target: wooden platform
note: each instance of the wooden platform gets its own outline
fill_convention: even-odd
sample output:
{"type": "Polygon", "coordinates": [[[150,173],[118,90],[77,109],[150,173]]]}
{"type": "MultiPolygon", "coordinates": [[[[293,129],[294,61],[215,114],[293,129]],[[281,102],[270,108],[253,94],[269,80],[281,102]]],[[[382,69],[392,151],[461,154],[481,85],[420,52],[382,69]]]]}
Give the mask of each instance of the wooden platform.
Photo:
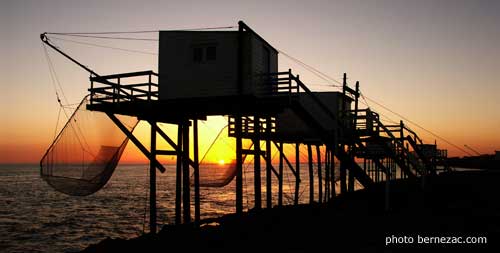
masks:
{"type": "Polygon", "coordinates": [[[258,98],[254,96],[238,96],[216,97],[167,100],[146,100],[124,101],[112,103],[107,102],[91,104],[87,106],[87,110],[106,112],[137,117],[140,119],[153,119],[160,122],[176,122],[180,120],[193,119],[203,119],[208,116],[219,115],[249,115],[272,116],[282,112],[288,105],[290,100],[288,96],[283,96],[277,95],[275,96],[258,98]]]}

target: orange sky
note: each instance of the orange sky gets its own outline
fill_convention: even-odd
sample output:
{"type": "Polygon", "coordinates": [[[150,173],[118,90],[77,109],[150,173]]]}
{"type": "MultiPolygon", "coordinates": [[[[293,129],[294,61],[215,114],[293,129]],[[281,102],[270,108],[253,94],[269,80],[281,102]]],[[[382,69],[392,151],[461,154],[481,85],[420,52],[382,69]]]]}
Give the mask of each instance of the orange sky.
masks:
{"type": "MultiPolygon", "coordinates": [[[[3,59],[0,64],[1,100],[0,163],[37,163],[53,139],[57,116],[58,106],[39,34],[43,32],[88,32],[154,30],[236,25],[242,19],[274,46],[339,80],[344,72],[348,73],[350,86],[358,79],[364,95],[381,103],[462,148],[464,143],[482,153],[492,153],[500,148],[500,112],[498,71],[500,67],[500,18],[498,1],[382,1],[251,1],[244,3],[237,1],[152,1],[148,3],[133,1],[97,1],[71,2],[50,0],[46,1],[19,1],[7,0],[0,3],[2,42],[0,53],[3,59]]],[[[55,40],[63,50],[102,75],[151,69],[157,71],[157,56],[99,48],[55,40]]],[[[64,94],[59,90],[64,103],[78,103],[86,93],[89,85],[87,73],[52,51],[50,55],[64,94]]],[[[280,56],[279,70],[291,68],[314,90],[325,90],[330,84],[285,57],[280,56]]],[[[157,52],[157,43],[148,41],[112,41],[81,38],[77,41],[151,52],[157,52]]],[[[369,106],[383,115],[383,119],[399,121],[400,117],[367,100],[369,106]]],[[[130,144],[124,156],[124,161],[142,161],[130,144]]],[[[451,156],[461,156],[466,154],[438,139],[438,145],[449,150],[451,156]]],[[[433,143],[436,138],[415,126],[411,126],[427,142],[433,143]]]]}

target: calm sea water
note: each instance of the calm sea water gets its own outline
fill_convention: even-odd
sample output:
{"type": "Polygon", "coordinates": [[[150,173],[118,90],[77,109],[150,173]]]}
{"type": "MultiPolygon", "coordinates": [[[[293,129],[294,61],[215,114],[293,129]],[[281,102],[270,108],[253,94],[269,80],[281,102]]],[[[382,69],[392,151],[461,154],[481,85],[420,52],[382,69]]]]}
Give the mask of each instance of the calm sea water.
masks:
{"type": "MultiPolygon", "coordinates": [[[[147,165],[119,165],[108,184],[94,195],[83,197],[73,197],[55,191],[40,178],[38,165],[0,165],[0,252],[56,252],[79,251],[91,244],[96,243],[108,237],[115,238],[129,238],[141,235],[144,227],[148,231],[148,190],[149,178],[147,165]]],[[[234,212],[235,200],[234,181],[223,188],[201,188],[201,202],[202,218],[215,217],[234,212]]],[[[174,222],[174,167],[168,167],[165,174],[158,173],[157,196],[158,204],[158,226],[174,222]]],[[[253,207],[253,182],[251,169],[246,167],[244,177],[244,202],[245,208],[253,207]]],[[[292,203],[293,189],[293,175],[285,172],[284,179],[285,204],[292,203]]],[[[301,186],[301,201],[307,201],[308,193],[307,174],[304,174],[301,186]]],[[[265,203],[265,190],[263,189],[263,203],[265,203]]],[[[272,201],[276,205],[276,198],[272,201]]],[[[274,188],[274,194],[278,189],[274,188]]]]}

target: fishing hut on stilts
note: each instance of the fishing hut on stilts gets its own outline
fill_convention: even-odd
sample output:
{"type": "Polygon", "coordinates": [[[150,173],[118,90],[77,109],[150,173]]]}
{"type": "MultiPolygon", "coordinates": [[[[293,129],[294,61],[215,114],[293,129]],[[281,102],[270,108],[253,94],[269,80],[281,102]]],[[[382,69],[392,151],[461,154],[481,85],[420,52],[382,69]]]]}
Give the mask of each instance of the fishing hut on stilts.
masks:
{"type": "Polygon", "coordinates": [[[359,82],[352,88],[347,85],[347,77],[344,73],[341,91],[319,92],[311,91],[291,69],[280,72],[278,68],[278,51],[241,20],[236,31],[159,31],[159,73],[147,71],[107,75],[99,75],[52,45],[46,34],[41,34],[42,41],[90,73],[89,95],[83,104],[82,110],[101,113],[126,136],[125,140],[118,141],[110,148],[99,147],[103,156],[95,156],[84,169],[88,175],[75,178],[58,173],[65,165],[59,162],[57,146],[64,134],[53,143],[41,161],[41,175],[54,188],[73,195],[88,195],[100,189],[110,177],[128,139],[149,159],[150,233],[157,233],[156,171],[171,173],[158,161],[160,156],[176,157],[175,178],[175,223],[200,223],[200,171],[204,170],[200,161],[198,124],[212,115],[228,116],[228,127],[225,133],[235,144],[234,174],[226,178],[236,180],[236,200],[235,213],[243,213],[243,165],[246,157],[253,157],[253,209],[262,209],[262,183],[265,188],[265,208],[272,208],[274,198],[278,206],[283,205],[284,170],[290,170],[294,177],[294,204],[299,204],[301,180],[308,180],[309,203],[325,202],[342,193],[355,190],[357,186],[368,187],[375,183],[400,178],[420,178],[438,172],[434,161],[439,159],[437,146],[424,144],[417,134],[404,124],[384,125],[377,113],[368,108],[361,109],[359,82]],[[150,147],[146,146],[131,133],[139,120],[148,122],[150,126],[150,147]],[[159,122],[177,126],[177,137],[170,136],[158,126],[159,122]],[[307,146],[307,161],[301,161],[299,147],[307,146]],[[171,148],[158,150],[158,137],[168,143],[171,148]],[[284,151],[284,145],[294,146],[294,155],[284,151]],[[278,150],[279,162],[273,162],[272,149],[278,150]],[[273,192],[273,182],[277,182],[277,192],[273,192]],[[123,117],[135,119],[124,123],[123,117]],[[194,200],[194,221],[191,213],[194,200]],[[132,84],[129,79],[142,81],[132,84]],[[300,176],[305,174],[309,177],[304,179],[300,176]]]}

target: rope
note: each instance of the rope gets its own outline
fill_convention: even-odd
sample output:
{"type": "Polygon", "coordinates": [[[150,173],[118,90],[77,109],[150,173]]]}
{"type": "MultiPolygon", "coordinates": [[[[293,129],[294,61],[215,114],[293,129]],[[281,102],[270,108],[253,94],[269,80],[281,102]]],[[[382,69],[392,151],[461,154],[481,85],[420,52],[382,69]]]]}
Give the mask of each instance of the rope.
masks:
{"type": "MultiPolygon", "coordinates": [[[[93,32],[95,33],[90,32],[76,33],[67,33],[55,32],[47,33],[45,34],[65,36],[80,37],[88,38],[107,39],[125,40],[146,41],[160,41],[157,39],[145,38],[131,37],[127,37],[105,36],[101,36],[101,35],[124,34],[128,34],[149,33],[158,32],[161,30],[156,30],[152,31],[140,31],[118,32],[93,32]]],[[[200,28],[184,29],[162,30],[160,31],[197,31],[204,30],[223,29],[227,29],[234,28],[237,26],[225,26],[221,27],[208,27],[200,28]]]]}
{"type": "MultiPolygon", "coordinates": [[[[49,55],[46,47],[44,43],[43,45],[46,59],[48,65],[49,71],[56,96],[58,102],[60,106],[60,108],[63,108],[63,112],[69,121],[70,117],[65,110],[58,93],[57,90],[56,83],[59,88],[62,94],[64,99],[66,102],[66,104],[69,104],[61,85],[58,77],[53,63],[49,55]]],[[[83,134],[81,129],[80,128],[78,124],[76,131],[73,125],[74,124],[70,124],[71,129],[75,132],[75,136],[79,143],[83,151],[91,155],[91,156],[95,156],[95,155],[85,148],[77,133],[77,130],[79,131],[82,136],[84,141],[87,146],[87,148],[91,148],[90,147],[83,134]]],[[[57,130],[57,126],[56,124],[56,128],[57,130]]],[[[55,137],[54,140],[52,141],[55,141],[55,137]]]]}
{"type": "Polygon", "coordinates": [[[81,35],[90,34],[88,35],[97,34],[128,34],[147,33],[152,33],[159,32],[159,30],[150,30],[148,31],[122,31],[116,32],[118,31],[110,32],[47,32],[47,34],[60,35],[81,35]]]}
{"type": "Polygon", "coordinates": [[[59,123],[61,110],[62,109],[64,108],[60,107],[59,108],[57,118],[55,127],[54,131],[54,135],[53,139],[54,141],[57,137],[57,131],[59,123]]]}
{"type": "Polygon", "coordinates": [[[127,34],[148,33],[153,33],[161,31],[189,31],[202,30],[223,29],[228,29],[235,28],[238,26],[223,26],[219,27],[208,27],[196,28],[180,29],[160,30],[155,30],[135,31],[126,31],[98,32],[73,32],[67,33],[57,32],[50,32],[46,34],[68,35],[73,35],[94,34],[127,34]]]}
{"type": "Polygon", "coordinates": [[[106,46],[92,43],[76,41],[74,40],[60,38],[56,37],[51,37],[54,39],[55,39],[68,42],[85,45],[97,47],[111,49],[129,52],[134,53],[144,54],[151,55],[157,55],[159,54],[145,51],[143,51],[116,47],[106,46]]]}
{"type": "Polygon", "coordinates": [[[103,39],[107,39],[126,40],[145,41],[158,41],[158,39],[143,38],[131,37],[122,37],[104,36],[85,35],[75,34],[68,34],[52,33],[52,35],[68,36],[75,37],[92,38],[103,39]]]}
{"type": "Polygon", "coordinates": [[[43,46],[45,56],[48,66],[51,79],[58,103],[62,106],[57,89],[58,86],[61,92],[66,103],[66,104],[70,104],[69,103],[63,89],[62,88],[56,73],[55,68],[52,62],[45,44],[42,44],[43,46]]]}

